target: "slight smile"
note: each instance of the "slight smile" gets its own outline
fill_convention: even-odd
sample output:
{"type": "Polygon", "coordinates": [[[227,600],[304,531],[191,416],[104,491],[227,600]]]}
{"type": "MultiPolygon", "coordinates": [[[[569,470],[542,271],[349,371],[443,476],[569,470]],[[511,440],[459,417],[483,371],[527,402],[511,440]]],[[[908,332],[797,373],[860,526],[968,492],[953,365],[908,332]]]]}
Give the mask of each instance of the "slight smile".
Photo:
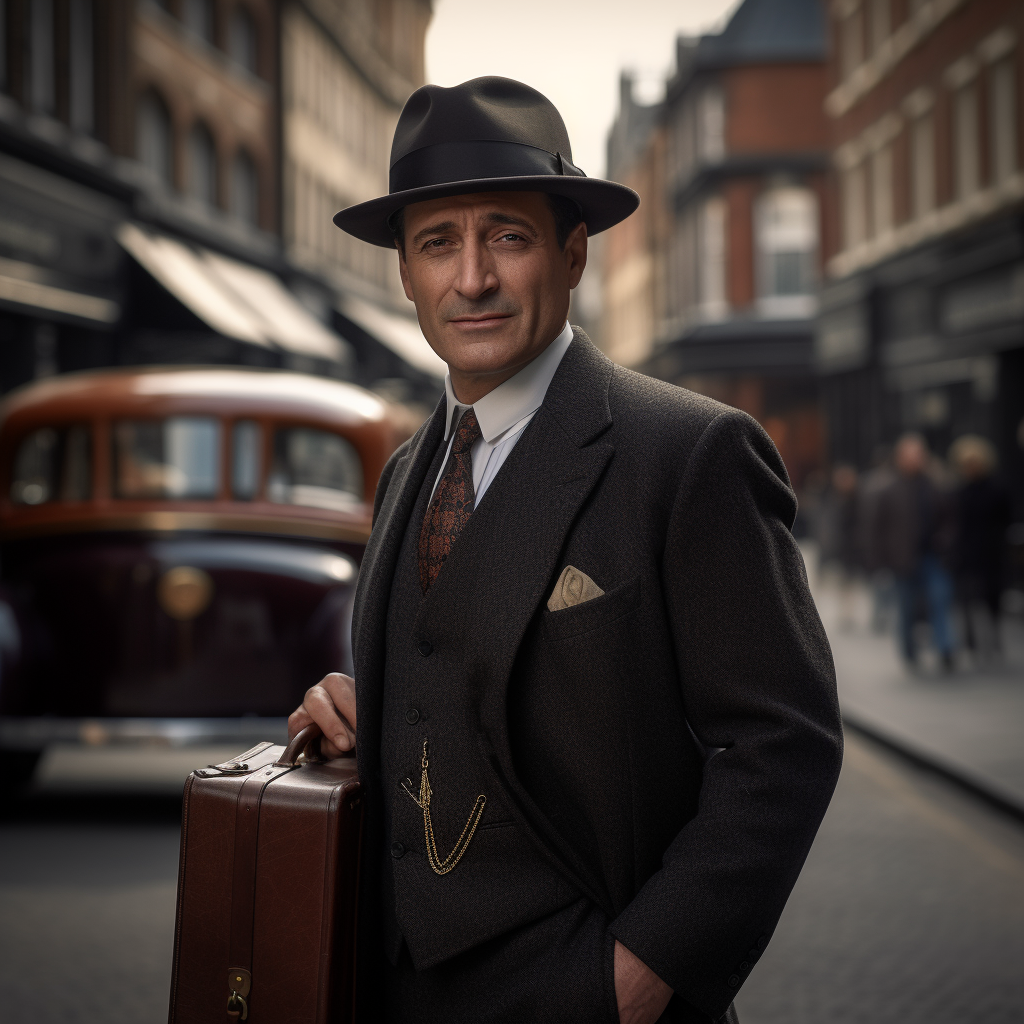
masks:
{"type": "Polygon", "coordinates": [[[501,314],[480,318],[456,318],[448,322],[454,324],[460,329],[467,331],[483,330],[492,327],[498,326],[506,320],[511,318],[511,314],[501,314]]]}

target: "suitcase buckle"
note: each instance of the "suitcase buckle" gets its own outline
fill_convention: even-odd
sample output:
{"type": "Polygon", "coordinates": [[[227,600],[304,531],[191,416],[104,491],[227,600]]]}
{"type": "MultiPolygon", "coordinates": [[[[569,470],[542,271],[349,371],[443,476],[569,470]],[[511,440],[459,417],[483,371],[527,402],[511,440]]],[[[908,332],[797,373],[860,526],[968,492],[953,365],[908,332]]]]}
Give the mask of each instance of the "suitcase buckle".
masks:
{"type": "Polygon", "coordinates": [[[228,973],[228,986],[230,992],[227,1003],[227,1013],[230,1018],[243,1021],[247,1020],[248,1008],[245,997],[249,994],[251,987],[251,975],[249,971],[241,968],[231,968],[228,973]]]}

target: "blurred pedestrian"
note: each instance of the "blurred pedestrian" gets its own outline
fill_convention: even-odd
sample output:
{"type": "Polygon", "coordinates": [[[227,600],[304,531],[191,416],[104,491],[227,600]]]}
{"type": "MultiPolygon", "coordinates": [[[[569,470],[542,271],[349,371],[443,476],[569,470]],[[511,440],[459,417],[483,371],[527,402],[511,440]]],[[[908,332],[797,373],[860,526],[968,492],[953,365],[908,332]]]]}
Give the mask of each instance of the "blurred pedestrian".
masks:
{"type": "Polygon", "coordinates": [[[878,549],[878,515],[881,496],[896,478],[892,463],[892,448],[887,445],[879,445],[874,450],[870,469],[861,477],[859,489],[858,516],[858,534],[861,560],[869,579],[872,599],[871,627],[877,634],[888,630],[896,601],[893,573],[885,564],[881,553],[878,549]]]}
{"type": "Polygon", "coordinates": [[[928,474],[929,451],[923,436],[910,432],[899,439],[894,452],[896,477],[880,495],[875,527],[874,545],[881,566],[890,569],[895,576],[899,614],[899,639],[902,653],[909,666],[916,664],[917,654],[914,631],[919,609],[925,607],[932,629],[932,640],[946,669],[952,669],[954,644],[950,616],[953,591],[951,578],[944,560],[948,556],[953,538],[954,524],[950,499],[928,474]]]}
{"type": "Polygon", "coordinates": [[[953,559],[957,596],[963,610],[965,646],[976,654],[998,653],[1000,648],[999,628],[1001,595],[1003,587],[1005,542],[1011,517],[1009,493],[995,476],[997,461],[994,445],[979,435],[964,435],[955,441],[950,450],[950,463],[962,482],[955,495],[956,529],[953,559]]]}
{"type": "Polygon", "coordinates": [[[853,624],[853,602],[855,582],[862,568],[861,547],[859,541],[859,480],[857,470],[849,464],[838,464],[833,468],[829,487],[821,497],[816,522],[816,530],[819,547],[819,570],[836,580],[838,596],[838,623],[841,629],[849,629],[853,624]]]}

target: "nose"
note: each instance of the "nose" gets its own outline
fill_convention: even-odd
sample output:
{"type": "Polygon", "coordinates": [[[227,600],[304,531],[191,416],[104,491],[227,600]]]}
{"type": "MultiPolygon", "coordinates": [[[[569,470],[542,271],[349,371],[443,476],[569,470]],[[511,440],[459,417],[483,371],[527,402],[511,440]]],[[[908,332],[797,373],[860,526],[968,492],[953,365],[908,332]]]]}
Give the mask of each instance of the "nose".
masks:
{"type": "Polygon", "coordinates": [[[458,275],[455,287],[460,294],[468,299],[477,300],[497,290],[499,285],[494,259],[487,246],[476,239],[470,239],[463,246],[459,254],[459,262],[458,275]]]}

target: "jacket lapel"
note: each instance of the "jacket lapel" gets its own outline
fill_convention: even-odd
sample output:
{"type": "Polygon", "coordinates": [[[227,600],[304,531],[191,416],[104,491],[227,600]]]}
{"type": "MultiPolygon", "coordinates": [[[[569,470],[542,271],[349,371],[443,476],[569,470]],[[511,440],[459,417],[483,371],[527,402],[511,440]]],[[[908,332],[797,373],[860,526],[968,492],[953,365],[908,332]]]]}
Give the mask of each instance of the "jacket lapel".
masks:
{"type": "MultiPolygon", "coordinates": [[[[443,397],[434,412],[412,439],[408,452],[396,463],[362,560],[354,603],[352,634],[358,711],[358,736],[357,751],[378,751],[380,739],[383,673],[386,644],[386,625],[390,593],[398,556],[423,481],[443,438],[447,401],[443,397]]],[[[359,756],[359,769],[364,778],[379,769],[379,758],[359,756]]]]}

